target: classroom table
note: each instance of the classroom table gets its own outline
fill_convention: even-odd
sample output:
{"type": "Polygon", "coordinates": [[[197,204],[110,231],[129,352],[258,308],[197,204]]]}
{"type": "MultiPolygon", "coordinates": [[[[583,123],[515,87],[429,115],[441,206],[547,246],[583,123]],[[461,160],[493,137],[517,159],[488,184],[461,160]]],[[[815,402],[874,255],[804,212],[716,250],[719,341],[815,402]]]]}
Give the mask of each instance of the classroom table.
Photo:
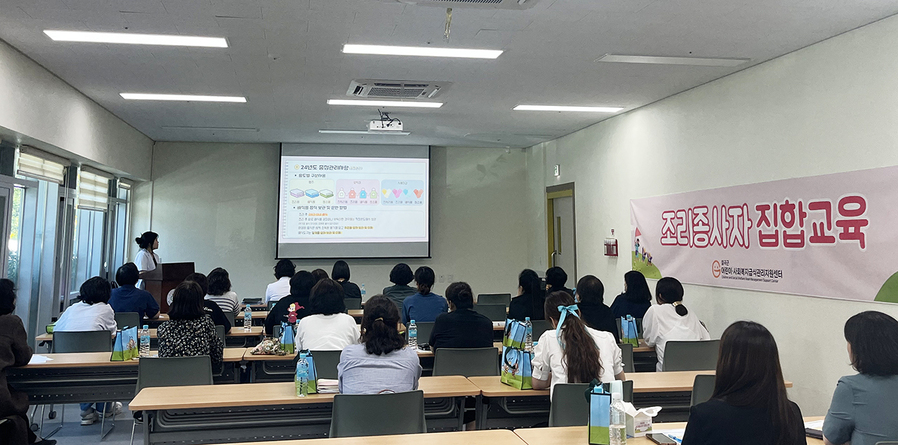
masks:
{"type": "Polygon", "coordinates": [[[320,439],[290,440],[267,442],[247,442],[231,445],[394,445],[402,443],[410,443],[425,442],[429,445],[471,445],[478,444],[501,445],[526,445],[520,437],[510,430],[476,430],[452,432],[379,436],[373,436],[338,438],[320,439]]]}
{"type": "MultiPolygon", "coordinates": [[[[144,388],[130,403],[130,410],[144,410],[146,418],[144,444],[178,442],[205,443],[325,437],[329,429],[334,394],[313,394],[304,398],[296,397],[294,382],[248,383],[237,385],[221,385],[211,389],[207,386],[144,388]]],[[[462,376],[422,377],[418,386],[424,392],[428,431],[451,429],[458,430],[463,426],[464,399],[480,394],[480,389],[462,376]]]]}
{"type": "MultiPolygon", "coordinates": [[[[269,311],[265,310],[252,311],[252,316],[253,320],[261,319],[263,320],[267,318],[269,311]]],[[[142,320],[145,322],[154,320],[163,321],[169,321],[169,317],[167,313],[162,313],[155,319],[150,319],[142,320]]],[[[243,314],[242,312],[234,318],[238,321],[242,323],[243,318],[243,314]]]]}
{"type": "MultiPolygon", "coordinates": [[[[226,335],[226,347],[243,347],[254,346],[262,337],[264,333],[264,327],[260,326],[254,326],[248,331],[244,330],[242,326],[234,326],[226,335]]],[[[35,337],[35,341],[40,345],[47,344],[49,348],[53,340],[53,334],[44,333],[35,337]]],[[[151,347],[158,347],[157,340],[157,328],[150,328],[149,331],[151,339],[151,347]]]]}
{"type": "MultiPolygon", "coordinates": [[[[529,445],[559,445],[584,444],[588,443],[587,436],[589,427],[583,426],[567,427],[529,428],[516,428],[513,432],[529,445]]],[[[654,423],[653,428],[654,432],[682,430],[686,427],[686,422],[672,422],[670,423],[654,423]]],[[[652,441],[645,437],[627,439],[627,445],[655,445],[652,441]]],[[[807,445],[822,445],[824,441],[807,437],[807,445]]],[[[821,417],[806,417],[805,421],[821,420],[821,417]]]]}
{"type": "MultiPolygon", "coordinates": [[[[502,383],[499,377],[469,377],[469,380],[482,390],[477,402],[477,416],[478,428],[528,426],[548,420],[549,400],[550,390],[520,390],[502,383]],[[490,417],[496,417],[495,421],[489,422],[490,417]]],[[[660,406],[664,407],[658,417],[658,421],[686,420],[690,406],[692,386],[696,375],[714,374],[714,371],[677,371],[673,372],[639,372],[626,374],[626,379],[633,381],[634,393],[634,405],[638,407],[660,406]]],[[[786,388],[792,387],[792,382],[785,381],[786,388]]]]}

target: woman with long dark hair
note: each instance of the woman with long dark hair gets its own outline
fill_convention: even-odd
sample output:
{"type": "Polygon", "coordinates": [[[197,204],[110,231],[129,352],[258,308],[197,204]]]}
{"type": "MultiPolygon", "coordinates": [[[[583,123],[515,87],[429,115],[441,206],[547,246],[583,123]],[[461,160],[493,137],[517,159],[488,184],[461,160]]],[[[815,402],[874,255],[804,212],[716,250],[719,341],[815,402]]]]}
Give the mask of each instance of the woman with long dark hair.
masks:
{"type": "Polygon", "coordinates": [[[366,302],[362,318],[360,344],[350,345],[343,349],[338,367],[339,391],[344,394],[375,394],[385,390],[397,392],[416,390],[422,370],[416,351],[412,348],[408,348],[403,337],[399,332],[399,313],[395,303],[382,295],[376,295],[366,302]]]}
{"type": "Polygon", "coordinates": [[[644,337],[647,345],[655,347],[658,360],[656,367],[657,372],[663,371],[664,353],[668,340],[687,341],[710,340],[710,334],[694,312],[690,312],[683,303],[684,290],[682,285],[677,279],[670,277],[660,279],[656,286],[656,299],[658,304],[649,308],[643,319],[644,337]]]}
{"type": "Polygon", "coordinates": [[[530,269],[525,269],[519,275],[519,295],[512,299],[509,306],[508,318],[516,320],[524,320],[527,316],[533,320],[543,320],[545,317],[544,312],[545,294],[542,288],[542,281],[536,272],[530,269]]]}
{"type": "Polygon", "coordinates": [[[581,320],[578,308],[570,294],[564,291],[555,291],[546,298],[544,309],[546,315],[556,329],[544,331],[535,347],[532,362],[532,382],[534,389],[544,389],[559,383],[588,383],[595,379],[605,382],[625,379],[620,349],[612,334],[590,328],[581,320]]]}
{"type": "Polygon", "coordinates": [[[630,315],[635,318],[643,318],[646,312],[652,304],[652,295],[644,276],[640,271],[631,270],[624,275],[625,287],[624,292],[618,295],[612,303],[611,308],[613,315],[618,318],[630,315]]]}
{"type": "Polygon", "coordinates": [[[806,444],[804,425],[799,407],[788,399],[776,343],[771,333],[763,326],[755,322],[739,321],[727,328],[721,339],[714,392],[710,400],[692,407],[682,444],[687,445],[787,445],[806,444]]]}
{"type": "Polygon", "coordinates": [[[823,426],[824,442],[828,445],[841,445],[849,442],[853,445],[873,445],[880,441],[898,440],[898,343],[898,321],[889,315],[875,311],[866,311],[850,317],[844,327],[844,336],[848,344],[848,354],[852,365],[859,374],[840,378],[823,426]]]}

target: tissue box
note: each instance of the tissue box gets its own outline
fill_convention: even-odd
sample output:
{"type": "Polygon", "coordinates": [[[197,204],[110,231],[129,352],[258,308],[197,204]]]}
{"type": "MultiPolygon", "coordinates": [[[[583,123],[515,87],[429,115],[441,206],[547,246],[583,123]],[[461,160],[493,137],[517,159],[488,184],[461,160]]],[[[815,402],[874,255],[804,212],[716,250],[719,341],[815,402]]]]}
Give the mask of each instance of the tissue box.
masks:
{"type": "Polygon", "coordinates": [[[630,403],[625,404],[627,415],[627,433],[628,437],[643,437],[648,433],[652,432],[653,417],[655,417],[661,409],[661,407],[653,407],[636,410],[630,403]]]}

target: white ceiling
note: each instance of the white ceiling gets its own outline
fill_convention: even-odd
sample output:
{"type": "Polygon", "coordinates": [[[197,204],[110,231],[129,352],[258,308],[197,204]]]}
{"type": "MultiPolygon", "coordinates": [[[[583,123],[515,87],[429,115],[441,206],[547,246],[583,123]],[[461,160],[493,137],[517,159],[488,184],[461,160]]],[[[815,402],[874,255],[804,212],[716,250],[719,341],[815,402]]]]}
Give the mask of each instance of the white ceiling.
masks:
{"type": "Polygon", "coordinates": [[[445,9],[404,4],[391,0],[0,0],[0,37],[154,140],[270,142],[353,142],[485,146],[526,146],[575,131],[610,116],[603,114],[514,112],[510,109],[519,103],[623,106],[633,109],[898,12],[898,1],[872,0],[538,0],[534,7],[521,11],[454,8],[450,43],[443,42],[445,9]],[[376,109],[326,106],[327,98],[344,98],[350,81],[357,78],[452,81],[454,85],[439,97],[445,104],[440,110],[390,109],[412,133],[411,137],[322,135],[318,129],[361,129],[378,115],[376,109]],[[139,32],[227,37],[228,49],[196,49],[53,42],[41,32],[45,29],[139,32]],[[343,43],[451,46],[506,50],[498,60],[432,59],[341,54],[343,43]],[[734,68],[595,63],[595,59],[607,53],[651,55],[749,58],[750,63],[734,68]],[[123,101],[118,94],[122,92],[246,95],[247,104],[144,102],[123,101]],[[259,128],[257,132],[162,129],[170,126],[259,128]]]}

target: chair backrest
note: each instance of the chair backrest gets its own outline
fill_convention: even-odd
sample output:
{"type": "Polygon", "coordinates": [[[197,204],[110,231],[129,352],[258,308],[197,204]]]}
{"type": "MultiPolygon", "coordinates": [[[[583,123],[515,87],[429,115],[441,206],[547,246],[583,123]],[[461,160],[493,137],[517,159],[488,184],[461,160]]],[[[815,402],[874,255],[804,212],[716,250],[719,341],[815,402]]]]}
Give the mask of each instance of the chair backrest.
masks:
{"type": "Polygon", "coordinates": [[[504,304],[478,304],[474,306],[474,311],[489,318],[492,321],[505,321],[508,315],[507,308],[504,304]]]}
{"type": "Polygon", "coordinates": [[[491,346],[486,348],[438,348],[435,354],[432,376],[462,375],[466,377],[477,376],[499,376],[499,349],[491,346]]]}
{"type": "Polygon", "coordinates": [[[344,298],[344,303],[346,307],[347,310],[355,310],[360,309],[363,307],[361,306],[362,300],[359,298],[344,298]]]}
{"type": "Polygon", "coordinates": [[[136,392],[148,387],[183,386],[198,385],[213,385],[213,380],[211,360],[209,356],[177,357],[145,357],[139,359],[138,368],[138,376],[136,392]]]}
{"type": "Polygon", "coordinates": [[[878,441],[880,442],[876,442],[876,445],[898,445],[898,441],[878,441]]]}
{"type": "Polygon", "coordinates": [[[553,329],[552,325],[550,320],[532,320],[533,340],[536,342],[545,331],[553,329]]]}
{"type": "Polygon", "coordinates": [[[227,312],[223,312],[225,317],[229,322],[231,327],[235,327],[236,321],[236,317],[234,313],[229,311],[227,312]]]}
{"type": "Polygon", "coordinates": [[[280,338],[282,330],[282,326],[277,324],[272,326],[272,337],[275,338],[280,338]]]}
{"type": "Polygon", "coordinates": [[[424,396],[422,390],[396,393],[354,395],[340,394],[334,396],[332,418],[329,437],[347,437],[426,433],[426,424],[424,416],[424,396]]]}
{"type": "Polygon", "coordinates": [[[627,373],[636,372],[635,369],[633,349],[633,345],[629,343],[619,345],[620,347],[622,358],[624,372],[627,373]]]}
{"type": "Polygon", "coordinates": [[[663,371],[682,371],[715,370],[717,365],[720,340],[708,340],[706,341],[668,341],[665,346],[664,350],[663,371]]]}
{"type": "Polygon", "coordinates": [[[268,301],[267,306],[267,310],[270,311],[271,311],[273,307],[277,304],[278,300],[274,300],[272,301],[268,301]]]}
{"type": "MultiPolygon", "coordinates": [[[[338,377],[337,369],[340,359],[341,351],[337,350],[329,351],[323,350],[317,351],[310,351],[315,364],[316,373],[318,378],[331,379],[337,379],[338,377]]],[[[299,356],[297,353],[297,356],[294,360],[294,369],[299,356]]]]}
{"type": "Polygon", "coordinates": [[[57,353],[99,352],[112,352],[113,338],[110,331],[102,331],[72,332],[53,332],[52,352],[57,353]]]}
{"type": "MultiPolygon", "coordinates": [[[[549,418],[549,426],[584,426],[588,424],[588,417],[589,407],[585,394],[590,384],[583,383],[565,384],[556,384],[552,392],[552,399],[549,418]]],[[[622,381],[623,398],[625,402],[633,403],[633,380],[622,381]]],[[[606,382],[606,390],[610,390],[606,382]]]]}
{"type": "MultiPolygon", "coordinates": [[[[627,380],[622,382],[623,401],[633,403],[633,398],[634,388],[632,380],[627,380]]],[[[610,383],[604,383],[603,386],[606,392],[611,392],[610,383]]]]}
{"type": "Polygon", "coordinates": [[[242,303],[245,305],[256,305],[261,304],[263,299],[258,297],[256,298],[243,298],[242,303]]]}
{"type": "Polygon", "coordinates": [[[225,345],[225,335],[224,326],[222,325],[215,325],[216,334],[220,339],[222,343],[222,345],[225,345]]]}
{"type": "Polygon", "coordinates": [[[694,406],[698,404],[703,403],[711,399],[714,390],[716,379],[716,375],[697,375],[694,380],[690,406],[694,406]]]}
{"type": "Polygon", "coordinates": [[[498,293],[496,294],[478,294],[476,302],[478,304],[499,304],[503,305],[507,307],[510,303],[511,299],[511,293],[498,293]]]}
{"type": "Polygon", "coordinates": [[[135,312],[117,312],[113,315],[117,325],[117,329],[121,330],[125,327],[136,327],[141,328],[139,314],[135,312]]]}
{"type": "Polygon", "coordinates": [[[434,326],[434,322],[416,322],[418,343],[420,345],[424,343],[428,343],[434,326]]]}

